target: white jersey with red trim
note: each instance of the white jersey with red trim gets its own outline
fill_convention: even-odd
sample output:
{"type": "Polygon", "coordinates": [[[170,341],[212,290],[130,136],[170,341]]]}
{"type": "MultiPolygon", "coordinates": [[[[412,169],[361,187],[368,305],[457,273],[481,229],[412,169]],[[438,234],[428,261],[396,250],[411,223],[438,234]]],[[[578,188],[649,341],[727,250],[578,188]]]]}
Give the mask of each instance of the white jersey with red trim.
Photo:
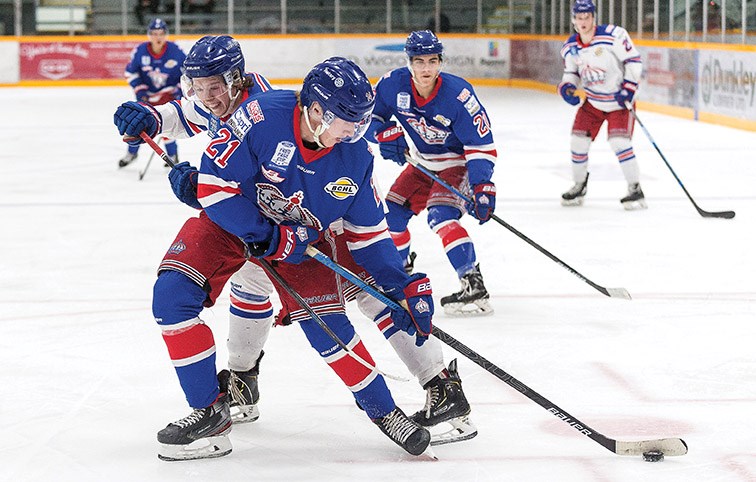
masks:
{"type": "MultiPolygon", "coordinates": [[[[214,115],[199,101],[183,98],[183,99],[155,107],[161,117],[160,133],[175,139],[188,138],[207,130],[209,136],[215,138],[223,123],[221,119],[214,115]]],[[[245,74],[253,80],[252,85],[242,94],[244,99],[256,94],[268,91],[272,89],[271,85],[265,77],[253,72],[245,74]]]]}
{"type": "Polygon", "coordinates": [[[482,168],[473,170],[480,179],[469,180],[473,184],[489,181],[497,155],[489,120],[485,109],[478,99],[471,84],[462,78],[445,72],[440,73],[434,90],[428,98],[421,98],[415,88],[410,71],[406,66],[389,72],[381,78],[376,87],[376,104],[373,114],[373,131],[381,124],[389,120],[393,115],[403,127],[424,159],[423,165],[434,172],[456,166],[466,166],[471,160],[482,168]]]}
{"type": "Polygon", "coordinates": [[[561,50],[565,68],[561,84],[570,83],[580,86],[585,90],[588,102],[601,111],[608,112],[623,109],[616,101],[614,96],[622,89],[636,90],[641,79],[642,67],[640,54],[633,44],[625,28],[613,25],[600,25],[595,28],[594,36],[588,44],[582,44],[579,34],[575,33],[565,42],[561,50]]]}

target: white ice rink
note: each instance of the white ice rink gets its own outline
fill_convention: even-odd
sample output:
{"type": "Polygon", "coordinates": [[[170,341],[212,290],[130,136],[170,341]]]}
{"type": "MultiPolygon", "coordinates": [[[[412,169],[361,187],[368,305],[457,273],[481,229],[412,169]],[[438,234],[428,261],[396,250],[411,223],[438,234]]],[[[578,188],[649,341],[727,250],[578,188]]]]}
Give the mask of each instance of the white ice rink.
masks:
{"type": "MultiPolygon", "coordinates": [[[[583,208],[561,208],[558,196],[570,186],[569,129],[575,111],[555,94],[515,89],[478,89],[493,123],[499,158],[494,179],[498,187],[497,215],[600,286],[627,288],[634,300],[608,299],[493,221],[481,227],[466,217],[496,313],[491,317],[467,319],[434,318],[437,325],[597,431],[620,441],[679,436],[689,444],[690,453],[655,464],[611,453],[448,347],[444,348],[447,362],[456,357],[480,435],[468,442],[434,448],[439,461],[416,460],[394,445],[357,409],[349,392],[311,349],[297,326],[273,329],[262,365],[260,420],[232,430],[233,453],[220,459],[165,463],[156,458],[156,431],[189,412],[150,308],[156,266],[184,220],[195,213],[173,197],[164,168],[155,160],[141,183],[137,175],[150,154],[144,146],[136,163],[118,171],[116,161],[126,152],[111,121],[115,107],[132,94],[125,88],[0,88],[1,119],[0,236],[0,481],[400,481],[756,481],[756,255],[756,134],[640,111],[641,118],[698,204],[706,210],[736,210],[735,220],[701,219],[640,129],[636,130],[635,145],[649,210],[625,213],[618,201],[627,188],[603,132],[591,152],[589,193],[583,208]]],[[[422,216],[411,225],[419,270],[429,272],[438,298],[458,289],[457,279],[422,216]]],[[[350,317],[383,370],[406,376],[407,371],[378,331],[353,308],[350,317]]],[[[219,368],[225,366],[228,298],[222,294],[219,304],[202,314],[216,335],[219,368]]],[[[420,408],[426,396],[416,382],[388,382],[398,404],[410,413],[420,408]]],[[[206,138],[181,142],[180,157],[196,164],[206,138]]],[[[391,162],[378,160],[376,168],[385,191],[399,170],[391,162]]]]}

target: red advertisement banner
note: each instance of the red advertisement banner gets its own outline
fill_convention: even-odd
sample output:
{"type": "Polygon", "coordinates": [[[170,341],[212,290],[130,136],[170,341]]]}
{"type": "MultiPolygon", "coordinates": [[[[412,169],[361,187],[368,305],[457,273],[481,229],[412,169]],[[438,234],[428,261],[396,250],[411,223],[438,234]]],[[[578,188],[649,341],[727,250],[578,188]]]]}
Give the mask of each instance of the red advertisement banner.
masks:
{"type": "Polygon", "coordinates": [[[130,59],[131,52],[140,42],[57,42],[31,43],[21,42],[19,46],[20,60],[20,80],[68,80],[91,79],[110,79],[123,78],[125,67],[130,59]]]}

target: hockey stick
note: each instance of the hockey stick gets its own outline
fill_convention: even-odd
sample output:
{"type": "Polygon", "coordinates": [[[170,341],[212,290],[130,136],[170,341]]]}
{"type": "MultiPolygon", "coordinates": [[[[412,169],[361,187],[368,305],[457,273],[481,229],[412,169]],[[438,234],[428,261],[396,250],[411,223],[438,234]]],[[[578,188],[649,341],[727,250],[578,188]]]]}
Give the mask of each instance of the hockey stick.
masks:
{"type": "MultiPolygon", "coordinates": [[[[555,262],[586,283],[601,293],[609,297],[631,299],[629,292],[624,288],[606,288],[590,280],[535,242],[506,222],[492,213],[491,218],[555,262]]],[[[406,158],[408,162],[426,175],[435,182],[459,197],[467,203],[471,203],[473,201],[457,189],[444,181],[434,173],[421,164],[411,155],[407,155],[406,158]]]]}
{"type": "Polygon", "coordinates": [[[139,180],[142,181],[148,169],[155,154],[156,153],[154,149],[153,149],[144,168],[144,169],[139,172],[139,180]]]}
{"type": "Polygon", "coordinates": [[[625,106],[631,112],[646,136],[658,153],[663,161],[695,208],[702,217],[709,218],[720,218],[731,219],[735,217],[735,211],[723,211],[713,212],[704,210],[699,207],[681,181],[648,131],[638,116],[636,111],[630,103],[626,103],[625,106]]]}
{"type": "Polygon", "coordinates": [[[154,140],[148,136],[145,132],[141,132],[140,136],[161,158],[164,162],[173,168],[176,164],[154,140]]]}
{"type": "MultiPolygon", "coordinates": [[[[578,431],[617,455],[641,455],[645,452],[658,451],[670,456],[678,456],[686,454],[688,450],[686,442],[679,438],[668,438],[639,441],[620,441],[607,437],[591,428],[535,391],[464,344],[434,325],[431,333],[440,340],[497,378],[503,381],[578,431]]],[[[377,288],[369,284],[347,269],[333,261],[327,256],[313,247],[308,247],[307,254],[330,268],[395,311],[403,308],[400,305],[389,298],[377,288]]]]}
{"type": "Polygon", "coordinates": [[[295,299],[302,309],[304,309],[310,316],[333,341],[350,356],[359,363],[370,370],[387,378],[394,380],[407,382],[409,379],[389,374],[384,372],[363,359],[349,348],[331,329],[315,311],[284,279],[267,260],[260,259],[260,264],[267,274],[277,281],[278,284],[291,296],[295,299]]]}

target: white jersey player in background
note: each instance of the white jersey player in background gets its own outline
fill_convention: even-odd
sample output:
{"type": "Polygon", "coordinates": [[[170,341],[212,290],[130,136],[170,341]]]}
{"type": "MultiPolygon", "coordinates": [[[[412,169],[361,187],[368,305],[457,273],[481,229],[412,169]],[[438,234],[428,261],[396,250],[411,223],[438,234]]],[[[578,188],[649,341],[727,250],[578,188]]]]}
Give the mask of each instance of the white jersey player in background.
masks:
{"type": "Polygon", "coordinates": [[[619,161],[623,173],[628,185],[628,194],[620,200],[626,210],[647,208],[639,180],[640,172],[631,142],[633,131],[634,119],[627,107],[633,100],[641,78],[642,66],[640,54],[633,44],[626,30],[616,25],[596,25],[593,0],[576,0],[572,10],[575,32],[564,44],[561,51],[565,66],[562,81],[557,88],[565,101],[572,105],[579,105],[580,99],[574,94],[578,84],[582,85],[587,99],[579,108],[572,128],[571,143],[572,167],[574,186],[562,195],[562,204],[566,206],[582,205],[587,189],[588,175],[588,152],[604,121],[608,122],[608,140],[619,161]]]}

